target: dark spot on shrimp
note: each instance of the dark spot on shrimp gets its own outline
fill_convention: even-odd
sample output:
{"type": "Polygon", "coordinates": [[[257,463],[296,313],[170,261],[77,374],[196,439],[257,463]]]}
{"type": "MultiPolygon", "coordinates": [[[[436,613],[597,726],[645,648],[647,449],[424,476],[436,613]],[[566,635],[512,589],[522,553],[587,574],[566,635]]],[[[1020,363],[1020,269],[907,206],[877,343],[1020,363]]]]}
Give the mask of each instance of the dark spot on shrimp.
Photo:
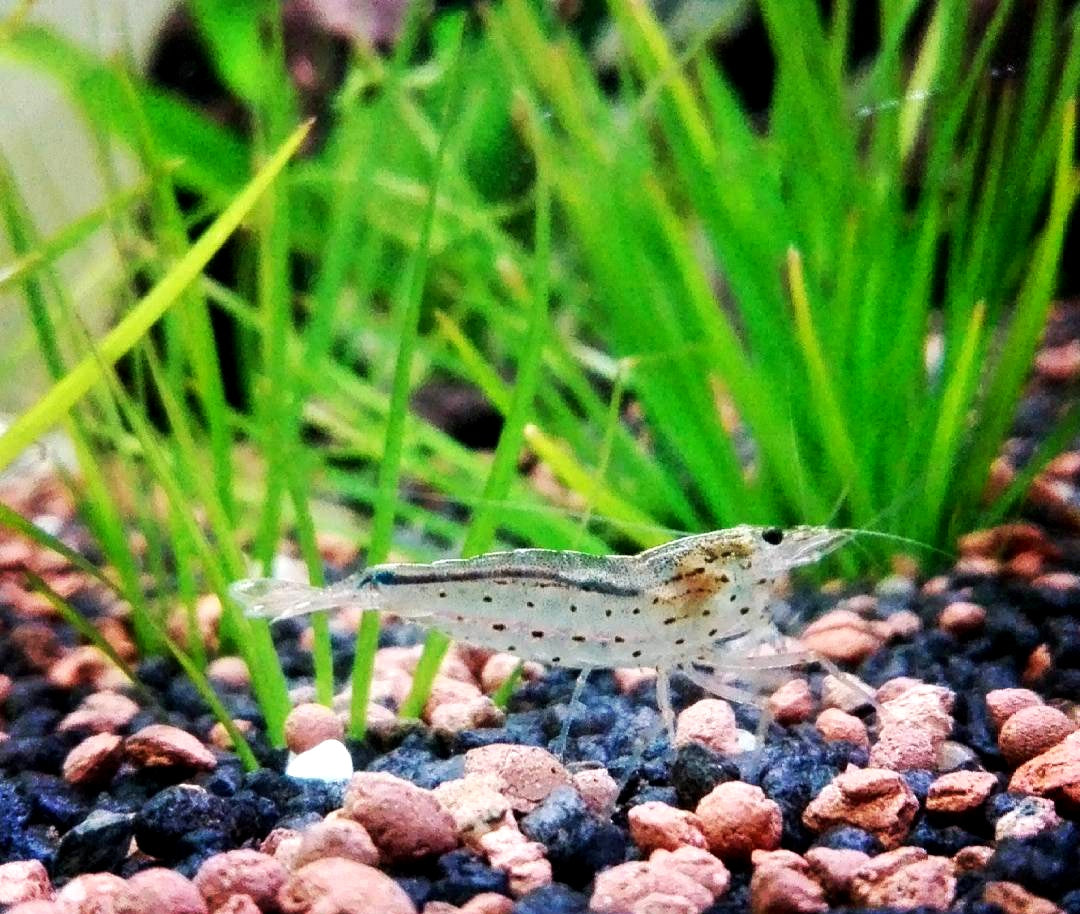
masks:
{"type": "Polygon", "coordinates": [[[494,631],[501,632],[506,630],[506,625],[502,623],[493,623],[492,627],[494,631]]]}
{"type": "Polygon", "coordinates": [[[488,595],[484,595],[482,599],[484,603],[491,603],[492,601],[492,597],[488,595]]]}
{"type": "Polygon", "coordinates": [[[551,662],[557,664],[561,662],[561,657],[557,656],[551,658],[551,662]]]}
{"type": "Polygon", "coordinates": [[[530,635],[534,638],[539,639],[544,637],[544,631],[540,630],[533,630],[530,635]]]}
{"type": "Polygon", "coordinates": [[[611,609],[607,609],[605,612],[605,616],[609,618],[613,615],[613,611],[611,609]]]}
{"type": "Polygon", "coordinates": [[[632,611],[632,615],[638,615],[641,613],[641,609],[639,607],[635,607],[632,611]]]}
{"type": "Polygon", "coordinates": [[[616,635],[613,639],[615,643],[620,644],[621,644],[625,643],[625,639],[621,636],[616,635]]]}
{"type": "Polygon", "coordinates": [[[711,615],[711,610],[707,609],[703,609],[701,614],[703,617],[707,617],[711,615]]]}
{"type": "Polygon", "coordinates": [[[715,637],[718,633],[719,629],[716,628],[712,629],[708,632],[708,637],[715,637]]]}
{"type": "Polygon", "coordinates": [[[744,616],[750,613],[750,606],[745,606],[740,608],[739,613],[744,616]]]}
{"type": "Polygon", "coordinates": [[[675,623],[678,621],[678,617],[669,617],[664,620],[663,625],[670,625],[675,623]]]}
{"type": "Polygon", "coordinates": [[[574,635],[571,640],[577,643],[585,643],[587,640],[586,636],[580,635],[574,635]]]}
{"type": "Polygon", "coordinates": [[[771,545],[779,545],[783,539],[783,532],[778,528],[768,528],[762,534],[762,539],[767,543],[771,545]]]}
{"type": "Polygon", "coordinates": [[[726,574],[720,574],[719,579],[720,583],[725,584],[730,583],[730,577],[726,574]]]}
{"type": "Polygon", "coordinates": [[[759,578],[756,583],[759,585],[764,585],[768,583],[768,579],[766,578],[759,578]]]}
{"type": "Polygon", "coordinates": [[[675,640],[674,644],[678,646],[685,644],[685,638],[680,638],[675,640]]]}
{"type": "Polygon", "coordinates": [[[735,602],[738,596],[734,593],[730,595],[729,600],[731,602],[735,602]]]}
{"type": "Polygon", "coordinates": [[[575,614],[578,610],[576,605],[572,604],[570,606],[570,612],[575,614]]]}
{"type": "Polygon", "coordinates": [[[447,596],[447,592],[445,591],[440,591],[439,593],[439,597],[442,598],[446,598],[447,596]]]}
{"type": "Polygon", "coordinates": [[[527,601],[525,605],[529,608],[534,608],[535,604],[533,601],[527,601]]]}
{"type": "Polygon", "coordinates": [[[631,656],[636,659],[641,657],[643,651],[639,650],[634,650],[636,651],[633,651],[631,656]]]}

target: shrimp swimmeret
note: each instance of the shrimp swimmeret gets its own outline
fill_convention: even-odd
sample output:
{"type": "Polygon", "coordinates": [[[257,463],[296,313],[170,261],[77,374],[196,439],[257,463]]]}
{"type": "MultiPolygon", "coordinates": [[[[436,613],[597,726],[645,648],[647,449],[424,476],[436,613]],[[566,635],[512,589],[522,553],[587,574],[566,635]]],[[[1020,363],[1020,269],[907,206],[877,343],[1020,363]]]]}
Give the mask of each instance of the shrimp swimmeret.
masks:
{"type": "Polygon", "coordinates": [[[669,732],[674,724],[667,676],[678,670],[711,693],[746,703],[757,696],[731,684],[729,677],[751,680],[767,671],[787,668],[811,659],[807,653],[762,655],[762,648],[778,646],[782,638],[773,618],[776,582],[792,569],[817,561],[849,539],[854,531],[808,526],[787,528],[745,526],[685,537],[634,555],[599,556],[569,551],[524,549],[427,564],[383,563],[323,589],[271,579],[244,580],[233,585],[232,594],[250,615],[276,620],[348,606],[387,612],[437,628],[456,640],[542,662],[588,671],[598,667],[655,667],[658,673],[657,700],[669,732]]]}

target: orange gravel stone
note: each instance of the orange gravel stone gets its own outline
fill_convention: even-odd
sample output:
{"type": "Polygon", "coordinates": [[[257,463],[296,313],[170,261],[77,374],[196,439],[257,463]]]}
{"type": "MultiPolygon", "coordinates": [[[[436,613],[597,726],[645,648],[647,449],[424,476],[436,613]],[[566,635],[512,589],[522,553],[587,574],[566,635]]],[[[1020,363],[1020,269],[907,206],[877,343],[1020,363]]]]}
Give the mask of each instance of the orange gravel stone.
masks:
{"type": "Polygon", "coordinates": [[[813,877],[811,867],[799,856],[790,852],[779,851],[771,853],[756,852],[753,857],[754,868],[750,884],[751,914],[814,914],[828,909],[823,888],[813,877]]]}
{"type": "Polygon", "coordinates": [[[884,641],[869,621],[850,609],[834,609],[813,622],[802,633],[799,640],[808,649],[839,663],[860,663],[880,648],[884,641]]]}
{"type": "Polygon", "coordinates": [[[998,744],[1004,757],[1012,766],[1017,766],[1049,750],[1075,731],[1076,727],[1069,717],[1057,708],[1045,705],[1034,705],[1015,712],[1002,724],[998,737],[998,744]]]}
{"type": "Polygon", "coordinates": [[[1047,347],[1040,350],[1035,356],[1035,369],[1038,374],[1047,380],[1059,383],[1064,383],[1080,377],[1080,340],[1070,340],[1069,342],[1055,347],[1047,347]]]}
{"type": "Polygon", "coordinates": [[[985,695],[986,704],[995,727],[999,729],[1010,716],[1025,708],[1043,704],[1042,698],[1034,691],[1024,688],[995,689],[985,695]]]}
{"type": "Polygon", "coordinates": [[[896,848],[906,836],[919,807],[917,798],[900,774],[892,770],[850,768],[833,779],[807,806],[803,815],[803,823],[814,832],[822,832],[835,825],[853,825],[873,833],[886,848],[896,848]]]}
{"type": "Polygon", "coordinates": [[[597,875],[588,908],[597,914],[649,914],[654,911],[674,914],[699,914],[713,902],[713,895],[695,880],[677,871],[656,867],[644,862],[631,862],[618,865],[602,872],[597,875]]]}
{"type": "Polygon", "coordinates": [[[968,602],[960,601],[951,603],[942,610],[938,617],[938,625],[945,631],[959,637],[966,637],[974,634],[981,630],[986,620],[986,609],[979,604],[968,602]]]}
{"type": "Polygon", "coordinates": [[[600,816],[609,818],[614,810],[620,789],[619,785],[604,767],[577,771],[572,774],[572,784],[582,797],[589,809],[600,816]]]}
{"type": "Polygon", "coordinates": [[[955,898],[956,882],[952,860],[944,857],[929,856],[925,850],[915,847],[904,847],[879,855],[866,862],[853,877],[850,887],[851,897],[857,904],[873,907],[913,908],[924,907],[945,911],[955,898]]]}
{"type": "Polygon", "coordinates": [[[660,849],[653,852],[648,859],[651,866],[675,870],[693,879],[708,890],[716,899],[725,894],[730,885],[731,876],[722,861],[707,851],[696,847],[684,846],[671,851],[660,849]]]}
{"type": "Polygon", "coordinates": [[[961,849],[954,854],[952,858],[957,872],[975,871],[985,869],[995,852],[994,847],[978,845],[973,845],[961,849]]]}
{"type": "Polygon", "coordinates": [[[931,812],[958,813],[968,812],[982,805],[988,798],[998,783],[996,776],[990,772],[956,771],[939,776],[930,786],[926,801],[926,809],[931,812]]]}
{"type": "Polygon", "coordinates": [[[116,773],[123,757],[123,737],[110,733],[99,733],[85,739],[70,751],[64,761],[62,771],[64,779],[74,785],[84,786],[109,780],[116,773]]]}
{"type": "Polygon", "coordinates": [[[995,905],[1007,914],[1065,914],[1063,909],[1044,898],[1035,895],[1019,884],[1011,882],[999,881],[986,883],[983,899],[987,904],[995,905]]]}
{"type": "Polygon", "coordinates": [[[58,725],[59,731],[87,731],[93,733],[114,732],[127,726],[140,710],[139,705],[131,699],[118,693],[109,691],[94,692],[85,698],[76,710],[65,716],[58,725]]]}
{"type": "Polygon", "coordinates": [[[457,847],[457,839],[453,820],[430,791],[424,790],[405,780],[386,773],[360,772],[353,775],[346,790],[342,815],[358,822],[365,828],[386,861],[411,860],[444,853],[457,847]]]}
{"type": "Polygon", "coordinates": [[[508,744],[494,744],[469,750],[465,756],[465,774],[497,774],[503,783],[502,790],[516,812],[530,812],[538,806],[556,786],[571,784],[570,774],[558,759],[547,750],[537,747],[508,744]]]}
{"type": "Polygon", "coordinates": [[[865,748],[869,748],[869,738],[866,726],[862,720],[837,708],[827,708],[819,714],[815,722],[816,728],[826,741],[833,741],[844,740],[865,748]]]}
{"type": "Polygon", "coordinates": [[[700,700],[689,706],[678,715],[675,740],[676,746],[682,746],[694,742],[704,745],[721,754],[732,754],[738,751],[738,736],[734,711],[729,703],[721,699],[708,698],[700,700]]]}
{"type": "Polygon", "coordinates": [[[529,841],[518,829],[516,823],[496,829],[481,836],[479,840],[480,848],[492,867],[507,873],[511,894],[518,898],[552,881],[551,863],[546,859],[546,848],[541,843],[529,841]]]}
{"type": "Polygon", "coordinates": [[[782,829],[782,815],[779,805],[769,799],[759,787],[739,781],[720,783],[699,802],[696,812],[710,850],[720,858],[735,860],[748,859],[755,850],[773,850],[779,846],[782,829]]]}
{"type": "Polygon", "coordinates": [[[285,720],[285,740],[290,751],[298,754],[306,751],[328,740],[344,740],[344,725],[333,710],[323,705],[315,703],[303,703],[292,709],[285,720]]]}
{"type": "Polygon", "coordinates": [[[63,886],[57,894],[56,899],[68,914],[110,914],[115,896],[126,886],[125,879],[110,873],[94,873],[77,876],[63,886]]]}
{"type": "Polygon", "coordinates": [[[805,859],[810,864],[813,874],[831,898],[838,899],[846,897],[855,874],[864,864],[871,859],[869,855],[861,851],[849,849],[836,849],[824,847],[813,847],[806,852],[805,859]]]}
{"type": "Polygon", "coordinates": [[[268,908],[276,905],[277,894],[288,875],[284,866],[272,856],[255,850],[239,849],[214,855],[203,863],[193,880],[211,910],[215,911],[227,902],[232,895],[247,895],[261,908],[268,908]]]}
{"type": "Polygon", "coordinates": [[[327,818],[309,827],[302,833],[301,841],[292,868],[298,868],[315,860],[330,857],[338,857],[351,860],[371,866],[377,866],[379,862],[379,853],[369,834],[362,825],[348,818],[327,818]]]}
{"type": "Polygon", "coordinates": [[[936,764],[936,751],[933,739],[926,730],[913,726],[890,725],[884,728],[879,738],[870,751],[868,765],[873,768],[907,771],[919,769],[933,769],[936,764]]]}
{"type": "Polygon", "coordinates": [[[0,906],[13,905],[22,902],[52,898],[52,887],[48,874],[43,864],[35,859],[27,861],[17,861],[0,864],[0,906]]]}
{"type": "Polygon", "coordinates": [[[139,767],[165,767],[172,766],[208,770],[215,768],[217,764],[215,756],[197,738],[183,730],[169,725],[155,724],[143,728],[126,739],[124,748],[127,760],[139,767]]]}
{"type": "Polygon", "coordinates": [[[1074,732],[1050,749],[1021,765],[1012,775],[1009,786],[1009,791],[1046,796],[1056,795],[1059,791],[1076,802],[1080,797],[1080,733],[1074,732]]]}
{"type": "Polygon", "coordinates": [[[796,678],[787,682],[774,692],[768,700],[768,707],[775,721],[782,725],[791,725],[800,723],[809,719],[813,712],[814,700],[807,679],[796,678]]]}
{"type": "Polygon", "coordinates": [[[325,858],[308,864],[293,872],[278,893],[278,903],[284,914],[383,914],[416,914],[416,909],[409,897],[394,880],[377,869],[354,861],[337,858],[325,858]]]}
{"type": "Polygon", "coordinates": [[[694,814],[658,801],[650,801],[631,808],[628,814],[628,822],[631,836],[637,846],[646,852],[662,849],[672,851],[681,846],[703,848],[707,846],[700,819],[694,814]]]}
{"type": "Polygon", "coordinates": [[[118,892],[113,901],[114,914],[207,914],[208,908],[201,894],[192,882],[175,871],[160,867],[155,867],[137,873],[127,880],[125,887],[118,892]]]}

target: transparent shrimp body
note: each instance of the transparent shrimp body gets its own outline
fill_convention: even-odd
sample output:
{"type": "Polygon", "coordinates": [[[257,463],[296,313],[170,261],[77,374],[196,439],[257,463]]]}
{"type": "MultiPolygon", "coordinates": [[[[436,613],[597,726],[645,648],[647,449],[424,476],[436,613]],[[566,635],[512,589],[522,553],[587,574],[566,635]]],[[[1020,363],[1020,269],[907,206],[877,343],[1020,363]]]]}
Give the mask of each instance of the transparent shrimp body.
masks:
{"type": "Polygon", "coordinates": [[[796,657],[757,658],[762,646],[779,644],[780,636],[770,613],[776,580],[795,567],[816,561],[850,537],[848,532],[819,527],[773,528],[742,526],[676,540],[635,555],[598,556],[566,551],[528,549],[425,564],[385,564],[322,590],[267,580],[237,582],[232,592],[251,615],[282,618],[349,605],[389,612],[427,624],[460,641],[538,661],[586,670],[598,667],[652,666],[661,674],[658,697],[669,727],[672,717],[665,674],[680,669],[711,690],[742,699],[747,695],[700,670],[738,674],[799,662],[796,657]]]}

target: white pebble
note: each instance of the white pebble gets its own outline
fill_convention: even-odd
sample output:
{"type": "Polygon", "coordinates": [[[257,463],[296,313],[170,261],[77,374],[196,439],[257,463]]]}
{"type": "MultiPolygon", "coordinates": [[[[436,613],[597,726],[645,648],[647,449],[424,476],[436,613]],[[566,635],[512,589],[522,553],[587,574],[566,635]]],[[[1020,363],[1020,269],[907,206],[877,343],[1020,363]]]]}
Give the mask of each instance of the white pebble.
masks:
{"type": "Polygon", "coordinates": [[[300,779],[331,781],[348,781],[354,772],[351,756],[345,745],[337,740],[327,740],[300,754],[290,753],[285,772],[287,776],[300,779]]]}

